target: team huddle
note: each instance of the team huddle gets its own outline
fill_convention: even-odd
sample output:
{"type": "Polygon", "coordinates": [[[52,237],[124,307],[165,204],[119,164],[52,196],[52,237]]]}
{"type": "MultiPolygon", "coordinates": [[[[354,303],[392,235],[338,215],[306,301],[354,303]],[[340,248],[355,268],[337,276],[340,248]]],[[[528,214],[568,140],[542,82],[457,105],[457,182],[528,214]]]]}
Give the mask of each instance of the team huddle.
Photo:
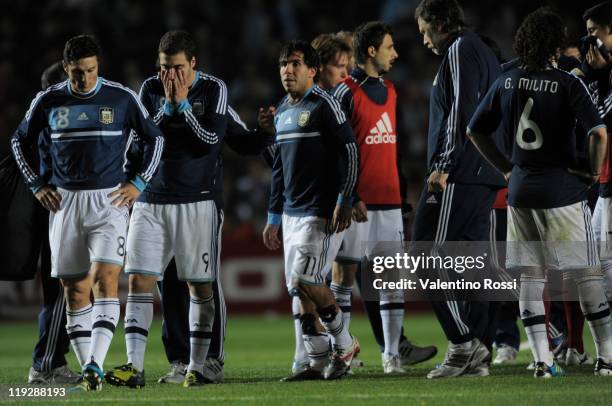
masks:
{"type": "MultiPolygon", "coordinates": [[[[196,43],[187,31],[169,31],[161,38],[158,49],[159,73],[145,80],[139,93],[97,75],[100,49],[93,37],[81,34],[66,41],[61,68],[68,76],[38,93],[11,140],[12,153],[32,193],[48,211],[52,277],[61,279],[66,301],[66,331],[83,373],[73,380],[78,390],[101,390],[103,381],[116,386],[143,387],[146,344],[153,317],[153,290],[160,282],[165,324],[164,343],[172,370],[158,382],[181,383],[186,387],[222,382],[224,365],[225,305],[219,282],[223,204],[221,147],[225,144],[245,155],[263,155],[272,171],[268,218],[262,239],[269,250],[283,249],[286,287],[291,298],[296,346],[291,373],[284,381],[335,380],[351,374],[359,365],[360,343],[350,332],[352,288],[373,257],[411,250],[404,242],[403,213],[408,204],[398,162],[396,119],[397,94],[393,83],[384,78],[398,57],[391,28],[383,22],[367,22],[350,33],[322,34],[309,43],[295,39],[282,47],[279,57],[280,80],[287,95],[273,107],[259,109],[257,129],[248,129],[229,103],[225,81],[196,69],[196,43]],[[118,281],[122,269],[130,276],[124,323],[127,358],[125,365],[105,370],[104,362],[120,317],[118,281]],[[189,329],[173,328],[183,319],[189,329]]],[[[520,277],[520,297],[514,302],[465,301],[451,290],[431,304],[449,343],[444,361],[427,374],[427,379],[490,375],[489,366],[516,358],[518,343],[503,339],[502,307],[513,325],[520,314],[532,350],[534,377],[551,378],[565,374],[559,363],[594,364],[594,375],[612,376],[612,328],[608,300],[612,298],[612,249],[607,241],[612,231],[607,131],[612,47],[612,2],[602,3],[584,13],[589,36],[586,59],[567,66],[565,23],[552,9],[540,8],[527,16],[516,33],[514,48],[519,58],[503,65],[491,41],[467,29],[457,0],[422,0],[414,15],[425,46],[443,58],[431,89],[428,134],[427,174],[411,230],[412,242],[431,242],[434,250],[442,250],[446,241],[509,241],[502,267],[520,277]],[[575,285],[580,305],[567,302],[567,327],[586,319],[595,343],[595,361],[585,353],[581,339],[571,340],[562,353],[553,344],[545,299],[547,276],[560,271],[566,283],[575,285]],[[599,198],[592,214],[586,195],[599,181],[599,198]],[[571,243],[572,250],[559,251],[557,243],[571,243]]],[[[380,289],[379,300],[363,303],[381,353],[384,374],[404,374],[407,366],[431,359],[438,352],[434,346],[418,347],[403,335],[404,290],[380,289]]]]}

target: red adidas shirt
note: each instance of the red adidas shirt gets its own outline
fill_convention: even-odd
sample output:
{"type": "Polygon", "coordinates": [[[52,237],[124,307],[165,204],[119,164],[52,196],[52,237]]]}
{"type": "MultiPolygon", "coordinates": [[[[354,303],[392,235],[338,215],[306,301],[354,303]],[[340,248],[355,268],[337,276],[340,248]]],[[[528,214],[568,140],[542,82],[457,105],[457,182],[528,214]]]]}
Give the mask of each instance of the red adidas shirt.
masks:
{"type": "Polygon", "coordinates": [[[392,82],[384,80],[387,91],[387,98],[384,104],[374,103],[353,79],[349,77],[343,81],[352,93],[353,107],[351,122],[359,149],[360,157],[360,172],[356,190],[360,198],[368,205],[401,205],[400,184],[397,163],[396,105],[397,95],[392,82]]]}

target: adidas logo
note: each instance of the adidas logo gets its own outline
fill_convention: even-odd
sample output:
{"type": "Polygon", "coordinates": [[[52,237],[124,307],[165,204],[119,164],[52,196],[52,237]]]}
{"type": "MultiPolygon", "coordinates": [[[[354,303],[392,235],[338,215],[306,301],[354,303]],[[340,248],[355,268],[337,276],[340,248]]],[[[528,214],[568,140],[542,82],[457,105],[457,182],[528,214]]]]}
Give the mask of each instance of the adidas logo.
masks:
{"type": "Polygon", "coordinates": [[[521,314],[521,316],[522,318],[526,318],[531,316],[535,314],[530,311],[531,310],[525,309],[521,314]]]}
{"type": "Polygon", "coordinates": [[[370,145],[375,144],[396,144],[396,136],[393,128],[391,124],[390,119],[386,111],[377,122],[375,127],[370,130],[370,135],[366,136],[365,142],[370,145]]]}
{"type": "Polygon", "coordinates": [[[285,121],[283,124],[292,124],[292,120],[290,115],[285,121]]]}
{"type": "Polygon", "coordinates": [[[78,116],[77,121],[84,121],[89,120],[89,118],[85,112],[83,112],[78,116]]]}
{"type": "Polygon", "coordinates": [[[433,195],[431,195],[428,199],[427,197],[426,203],[431,204],[437,204],[438,202],[435,196],[433,195]]]}
{"type": "Polygon", "coordinates": [[[136,323],[138,322],[137,319],[133,319],[134,318],[130,319],[126,319],[125,322],[126,323],[136,323]]]}

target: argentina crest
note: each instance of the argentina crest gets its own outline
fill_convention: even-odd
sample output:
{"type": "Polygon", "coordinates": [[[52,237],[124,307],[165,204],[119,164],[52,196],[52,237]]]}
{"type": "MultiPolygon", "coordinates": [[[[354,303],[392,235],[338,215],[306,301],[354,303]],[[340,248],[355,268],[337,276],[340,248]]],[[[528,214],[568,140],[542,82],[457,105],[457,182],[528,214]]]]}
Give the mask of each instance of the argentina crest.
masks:
{"type": "Polygon", "coordinates": [[[310,111],[306,110],[303,110],[299,115],[298,121],[298,125],[301,127],[305,127],[308,123],[308,122],[310,115],[310,111]]]}
{"type": "Polygon", "coordinates": [[[114,112],[113,108],[109,107],[101,107],[99,110],[99,121],[104,124],[109,124],[113,123],[114,119],[114,112]]]}

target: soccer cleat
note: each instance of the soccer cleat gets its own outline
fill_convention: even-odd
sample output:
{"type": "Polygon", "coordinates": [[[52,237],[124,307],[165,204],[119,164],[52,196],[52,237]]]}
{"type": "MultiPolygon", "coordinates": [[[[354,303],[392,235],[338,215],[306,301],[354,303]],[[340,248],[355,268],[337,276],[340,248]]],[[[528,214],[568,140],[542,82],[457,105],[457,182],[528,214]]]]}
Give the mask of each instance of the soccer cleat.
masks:
{"type": "Polygon", "coordinates": [[[206,381],[204,377],[200,372],[192,370],[191,370],[186,373],[185,378],[183,383],[183,387],[189,387],[202,386],[206,384],[206,381]]]}
{"type": "Polygon", "coordinates": [[[185,377],[187,365],[179,361],[178,362],[174,362],[170,364],[170,371],[166,374],[158,379],[158,383],[166,383],[181,384],[185,381],[185,377]]]}
{"type": "Polygon", "coordinates": [[[353,358],[358,352],[360,348],[358,341],[354,336],[351,344],[348,348],[344,349],[335,346],[330,362],[324,371],[324,379],[329,380],[339,379],[348,373],[353,358]]]}
{"type": "Polygon", "coordinates": [[[598,358],[595,364],[594,375],[599,376],[612,376],[612,363],[605,362],[602,358],[598,358]]]}
{"type": "Polygon", "coordinates": [[[388,356],[382,353],[382,358],[383,372],[386,374],[401,374],[406,373],[406,370],[401,367],[401,360],[399,354],[388,356]]]}
{"type": "Polygon", "coordinates": [[[67,365],[64,365],[47,372],[38,371],[31,367],[28,376],[28,384],[37,385],[62,384],[76,384],[81,380],[81,375],[75,373],[69,369],[67,365]]]}
{"type": "Polygon", "coordinates": [[[105,374],[105,380],[110,384],[114,386],[126,386],[132,388],[141,388],[145,386],[145,378],[144,371],[139,371],[133,367],[131,363],[129,363],[115,368],[105,374]]]}
{"type": "Polygon", "coordinates": [[[102,391],[102,382],[104,375],[103,371],[99,367],[94,361],[84,367],[81,382],[77,385],[68,390],[71,392],[79,392],[102,391]]]}
{"type": "Polygon", "coordinates": [[[514,347],[504,344],[502,344],[497,347],[496,351],[497,353],[495,358],[492,362],[492,364],[496,365],[512,363],[517,359],[518,351],[514,347]]]}
{"type": "Polygon", "coordinates": [[[586,351],[582,354],[577,351],[577,349],[572,348],[568,348],[565,354],[565,366],[592,365],[596,362],[594,360],[586,351]]]}
{"type": "Polygon", "coordinates": [[[293,371],[292,375],[281,379],[280,382],[296,382],[301,381],[320,380],[324,379],[323,372],[312,368],[308,365],[303,365],[299,370],[293,371]]]}
{"type": "Polygon", "coordinates": [[[432,379],[454,377],[459,376],[471,368],[479,366],[488,358],[490,354],[488,350],[478,339],[473,338],[469,348],[463,348],[456,344],[449,343],[448,349],[445,359],[442,364],[428,373],[427,378],[432,379]]]}
{"type": "Polygon", "coordinates": [[[543,362],[538,362],[535,364],[534,377],[539,378],[549,379],[555,377],[560,377],[565,375],[565,372],[554,360],[553,363],[550,367],[543,362]]]}
{"type": "Polygon", "coordinates": [[[215,384],[222,383],[224,379],[224,364],[215,358],[207,358],[204,364],[203,371],[203,375],[206,382],[210,384],[215,384]]]}
{"type": "Polygon", "coordinates": [[[408,340],[405,340],[399,343],[399,352],[402,366],[408,366],[427,361],[432,358],[437,354],[437,347],[433,346],[420,347],[415,345],[408,340]]]}

